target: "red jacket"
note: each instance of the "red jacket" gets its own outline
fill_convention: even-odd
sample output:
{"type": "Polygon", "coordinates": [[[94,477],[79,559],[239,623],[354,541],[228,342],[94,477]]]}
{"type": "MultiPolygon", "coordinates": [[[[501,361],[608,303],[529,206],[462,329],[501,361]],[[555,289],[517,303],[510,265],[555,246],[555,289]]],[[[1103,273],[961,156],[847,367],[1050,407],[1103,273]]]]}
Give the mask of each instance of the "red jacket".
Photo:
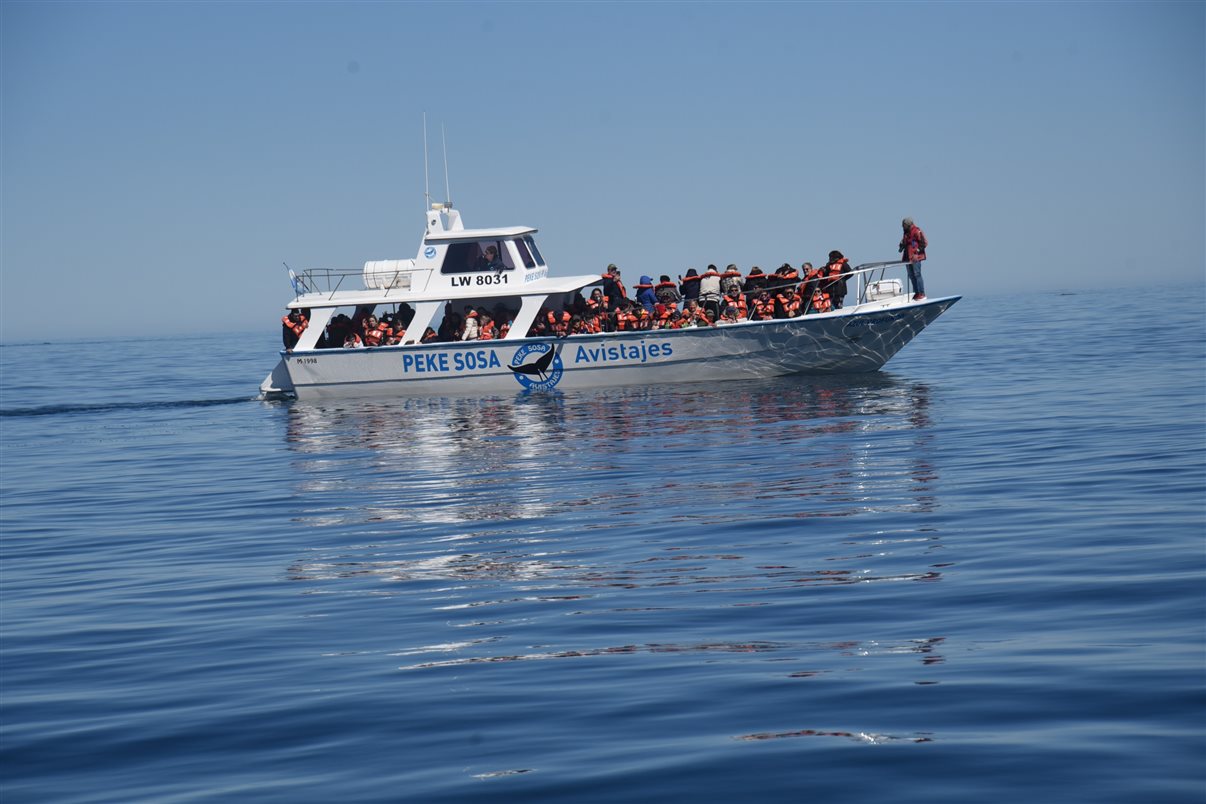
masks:
{"type": "Polygon", "coordinates": [[[898,248],[903,251],[906,262],[919,262],[926,259],[925,251],[928,244],[923,231],[915,223],[903,236],[898,248]]]}

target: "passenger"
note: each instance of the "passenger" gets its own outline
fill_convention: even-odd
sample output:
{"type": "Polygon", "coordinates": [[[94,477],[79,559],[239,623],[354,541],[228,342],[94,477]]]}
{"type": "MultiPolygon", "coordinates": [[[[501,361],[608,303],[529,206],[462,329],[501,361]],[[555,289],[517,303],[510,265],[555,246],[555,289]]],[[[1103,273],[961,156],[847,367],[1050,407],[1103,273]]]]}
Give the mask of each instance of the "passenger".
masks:
{"type": "Polygon", "coordinates": [[[384,345],[400,345],[403,341],[407,332],[396,315],[390,329],[390,334],[386,340],[384,345]]]}
{"type": "Polygon", "coordinates": [[[362,338],[364,346],[369,347],[375,347],[381,345],[389,331],[388,325],[383,325],[373,314],[369,314],[362,325],[362,338]]]}
{"type": "Polygon", "coordinates": [[[903,236],[898,247],[908,265],[907,270],[911,288],[914,292],[913,300],[918,301],[926,299],[921,271],[921,262],[925,260],[928,243],[924,233],[914,222],[911,218],[907,217],[902,220],[903,236]]]}
{"type": "Polygon", "coordinates": [[[547,308],[542,307],[531,325],[527,334],[528,337],[539,337],[549,334],[549,328],[547,316],[547,308]]]}
{"type": "Polygon", "coordinates": [[[655,288],[656,299],[668,308],[672,307],[676,307],[681,300],[681,296],[676,285],[670,279],[668,275],[661,275],[659,283],[655,288]]]}
{"type": "Polygon", "coordinates": [[[638,305],[634,309],[637,319],[637,329],[642,330],[647,330],[652,329],[654,320],[653,313],[643,307],[638,305]]]}
{"type": "Polygon", "coordinates": [[[681,311],[676,309],[671,312],[670,329],[682,329],[688,321],[681,311]]]}
{"type": "Polygon", "coordinates": [[[669,329],[672,311],[677,309],[662,303],[658,303],[655,307],[653,326],[654,329],[669,329]]]}
{"type": "Polygon", "coordinates": [[[479,340],[492,340],[497,338],[497,333],[493,318],[489,313],[483,310],[479,315],[479,340]]]}
{"type": "Polygon", "coordinates": [[[709,326],[715,319],[709,320],[705,314],[705,308],[701,307],[696,300],[691,300],[687,301],[684,311],[684,318],[688,320],[687,326],[709,326]]]}
{"type": "Polygon", "coordinates": [[[509,333],[513,324],[513,320],[509,317],[500,325],[498,339],[505,339],[509,333]]]}
{"type": "Polygon", "coordinates": [[[774,317],[780,319],[796,317],[799,313],[799,299],[793,286],[785,286],[776,290],[773,298],[775,310],[774,317]]]}
{"type": "Polygon", "coordinates": [[[438,340],[441,342],[451,342],[460,340],[460,335],[463,330],[463,319],[459,313],[449,311],[450,305],[446,306],[445,315],[438,329],[438,340]]]}
{"type": "Polygon", "coordinates": [[[834,250],[828,254],[829,261],[822,271],[821,289],[828,294],[833,309],[841,309],[847,292],[847,282],[849,275],[848,259],[844,257],[840,251],[834,250]]]}
{"type": "Polygon", "coordinates": [[[831,297],[825,291],[818,289],[813,295],[808,308],[808,312],[821,313],[830,312],[832,309],[831,297]]]}
{"type": "Polygon", "coordinates": [[[753,321],[759,321],[774,319],[774,303],[766,289],[759,289],[754,297],[751,305],[749,318],[753,321]]]}
{"type": "Polygon", "coordinates": [[[347,336],[352,330],[351,320],[346,314],[340,313],[335,315],[327,326],[320,348],[341,348],[347,336]]]}
{"type": "Polygon", "coordinates": [[[740,286],[731,286],[725,295],[722,304],[726,305],[733,305],[737,310],[738,316],[738,320],[746,320],[747,316],[747,303],[745,298],[740,289],[740,286]]]}
{"type": "Polygon", "coordinates": [[[282,335],[285,351],[291,351],[295,346],[308,325],[308,318],[301,310],[295,309],[289,311],[282,319],[282,335]]]}
{"type": "Polygon", "coordinates": [[[733,264],[729,264],[724,272],[721,276],[721,292],[727,296],[731,289],[741,290],[743,282],[743,276],[740,270],[733,264]]]}
{"type": "Polygon", "coordinates": [[[362,348],[364,345],[360,337],[354,330],[350,330],[347,334],[343,346],[345,348],[362,348]]]}
{"type": "Polygon", "coordinates": [[[795,269],[788,263],[784,263],[769,277],[766,287],[773,294],[780,290],[794,285],[799,280],[799,276],[795,269]]]}
{"type": "Polygon", "coordinates": [[[423,334],[420,342],[426,344],[438,341],[438,333],[430,327],[427,327],[423,334]]]}
{"type": "Polygon", "coordinates": [[[565,311],[550,311],[546,315],[549,334],[553,334],[563,338],[568,332],[571,314],[565,311]]]}
{"type": "Polygon", "coordinates": [[[627,292],[621,280],[621,270],[614,264],[609,264],[607,272],[602,275],[603,280],[602,293],[605,299],[608,311],[614,311],[619,308],[621,301],[627,299],[627,292]]]}
{"type": "Polygon", "coordinates": [[[606,300],[600,288],[595,288],[591,293],[590,297],[586,302],[586,309],[588,314],[606,309],[606,300]]]}
{"type": "Polygon", "coordinates": [[[743,290],[746,296],[747,303],[752,310],[754,299],[760,291],[766,287],[767,277],[758,266],[753,266],[744,283],[743,290]]]}
{"type": "Polygon", "coordinates": [[[484,250],[483,254],[478,259],[475,269],[479,271],[501,271],[505,270],[505,265],[499,257],[497,248],[493,245],[488,245],[484,250]]]}
{"type": "Polygon", "coordinates": [[[699,286],[699,302],[702,308],[713,312],[713,321],[719,316],[720,302],[722,294],[720,273],[715,265],[709,264],[704,274],[700,275],[699,286]]]}
{"type": "Polygon", "coordinates": [[[802,300],[802,306],[801,311],[803,315],[811,311],[811,302],[814,293],[818,290],[820,272],[815,270],[811,262],[806,261],[801,264],[800,272],[802,280],[798,290],[802,300]]]}
{"type": "Polygon", "coordinates": [[[463,330],[460,337],[460,341],[469,341],[478,339],[480,332],[479,314],[471,307],[467,307],[463,330]]]}
{"type": "Polygon", "coordinates": [[[733,303],[726,303],[720,319],[720,324],[731,324],[738,323],[739,321],[738,307],[733,303]]]}
{"type": "Polygon", "coordinates": [[[633,309],[634,305],[630,301],[626,301],[616,314],[616,327],[617,331],[632,331],[638,329],[638,318],[633,309]]]}
{"type": "Polygon", "coordinates": [[[689,300],[697,300],[700,294],[699,281],[699,277],[695,269],[693,268],[687,270],[685,277],[680,276],[680,289],[681,297],[684,303],[689,300]]]}
{"type": "Polygon", "coordinates": [[[805,262],[802,267],[804,271],[805,281],[801,286],[801,293],[803,300],[802,310],[805,314],[812,313],[828,312],[831,308],[830,297],[821,287],[826,273],[825,269],[814,269],[811,263],[805,262]]]}
{"type": "Polygon", "coordinates": [[[637,301],[647,312],[652,313],[657,300],[651,276],[643,275],[636,287],[638,291],[637,296],[637,301]]]}
{"type": "Polygon", "coordinates": [[[404,331],[411,323],[415,315],[415,310],[407,303],[401,303],[398,308],[395,314],[395,321],[400,324],[404,331]]]}
{"type": "Polygon", "coordinates": [[[583,318],[583,329],[586,334],[597,334],[602,332],[601,318],[605,314],[601,312],[588,312],[583,318]]]}

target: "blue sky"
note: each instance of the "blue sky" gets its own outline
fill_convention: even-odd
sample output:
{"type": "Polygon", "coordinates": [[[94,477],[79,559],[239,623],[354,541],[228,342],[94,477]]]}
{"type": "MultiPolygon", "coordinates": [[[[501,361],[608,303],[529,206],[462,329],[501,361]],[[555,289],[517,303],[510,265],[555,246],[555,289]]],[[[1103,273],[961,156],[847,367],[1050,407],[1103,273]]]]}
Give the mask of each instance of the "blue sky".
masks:
{"type": "Polygon", "coordinates": [[[591,273],[614,261],[630,276],[680,273],[709,263],[770,266],[819,259],[836,247],[857,262],[894,258],[901,216],[914,216],[932,241],[925,274],[930,295],[1111,287],[1148,299],[1163,285],[1201,284],[1206,276],[1206,3],[959,3],[241,3],[5,2],[0,9],[0,341],[275,328],[290,290],[282,266],[358,268],[365,260],[414,256],[423,227],[423,111],[428,114],[433,195],[444,195],[439,125],[446,126],[452,196],[469,226],[533,225],[555,274],[591,273]]]}

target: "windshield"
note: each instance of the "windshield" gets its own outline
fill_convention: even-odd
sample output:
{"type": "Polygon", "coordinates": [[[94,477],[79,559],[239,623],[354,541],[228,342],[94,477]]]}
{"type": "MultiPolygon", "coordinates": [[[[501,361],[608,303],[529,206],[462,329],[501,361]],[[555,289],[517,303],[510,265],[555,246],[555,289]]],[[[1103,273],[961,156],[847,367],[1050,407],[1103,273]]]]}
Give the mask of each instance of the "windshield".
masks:
{"type": "Polygon", "coordinates": [[[483,240],[450,244],[441,267],[441,274],[450,274],[474,272],[513,270],[515,266],[503,240],[483,240]]]}

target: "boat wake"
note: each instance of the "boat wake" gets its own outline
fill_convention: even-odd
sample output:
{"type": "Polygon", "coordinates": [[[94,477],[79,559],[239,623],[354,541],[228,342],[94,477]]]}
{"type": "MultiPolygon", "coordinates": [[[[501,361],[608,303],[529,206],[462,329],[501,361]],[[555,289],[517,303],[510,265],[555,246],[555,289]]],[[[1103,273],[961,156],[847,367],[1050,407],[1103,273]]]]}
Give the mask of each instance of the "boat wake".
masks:
{"type": "Polygon", "coordinates": [[[49,405],[36,407],[0,409],[0,417],[24,417],[72,414],[100,413],[115,411],[157,410],[170,409],[208,407],[258,401],[257,397],[240,396],[236,398],[201,400],[138,401],[96,404],[60,405],[49,405]]]}

